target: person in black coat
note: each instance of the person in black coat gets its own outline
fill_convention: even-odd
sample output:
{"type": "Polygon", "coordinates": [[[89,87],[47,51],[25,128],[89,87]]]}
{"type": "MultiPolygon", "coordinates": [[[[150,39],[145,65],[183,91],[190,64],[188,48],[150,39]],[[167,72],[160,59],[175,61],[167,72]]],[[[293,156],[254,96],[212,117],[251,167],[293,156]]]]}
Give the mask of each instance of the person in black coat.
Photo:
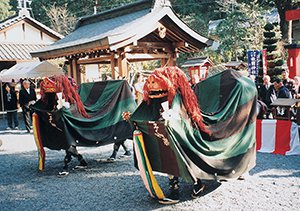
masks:
{"type": "Polygon", "coordinates": [[[30,124],[32,116],[32,112],[30,108],[30,105],[34,104],[37,98],[36,99],[36,94],[34,89],[30,87],[30,85],[29,81],[25,80],[23,82],[23,87],[20,92],[19,95],[19,101],[21,108],[22,106],[22,111],[26,128],[27,132],[30,132],[30,124]]]}
{"type": "Polygon", "coordinates": [[[4,96],[4,107],[7,113],[7,121],[8,125],[7,130],[14,129],[12,128],[18,129],[19,124],[18,120],[17,111],[17,96],[15,92],[9,84],[7,84],[5,85],[4,96]]]}
{"type": "Polygon", "coordinates": [[[274,82],[274,87],[276,91],[277,98],[292,98],[291,95],[291,94],[288,88],[284,86],[284,85],[281,79],[277,78],[276,78],[274,82]]]}
{"type": "Polygon", "coordinates": [[[267,107],[266,114],[266,118],[269,118],[271,111],[272,108],[271,103],[273,103],[276,98],[277,98],[274,86],[270,81],[270,77],[269,75],[265,75],[263,78],[263,83],[259,88],[259,100],[261,100],[267,107]]]}

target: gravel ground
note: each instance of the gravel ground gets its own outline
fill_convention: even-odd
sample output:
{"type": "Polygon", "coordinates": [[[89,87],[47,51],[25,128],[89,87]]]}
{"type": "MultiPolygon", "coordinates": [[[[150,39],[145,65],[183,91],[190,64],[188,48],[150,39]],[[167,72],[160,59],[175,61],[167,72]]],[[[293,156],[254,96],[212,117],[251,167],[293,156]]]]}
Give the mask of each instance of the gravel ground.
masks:
{"type": "MultiPolygon", "coordinates": [[[[283,156],[257,153],[257,165],[243,181],[236,180],[222,183],[204,181],[207,186],[203,197],[193,200],[190,196],[192,186],[181,181],[181,202],[175,205],[169,206],[160,205],[148,195],[143,185],[138,172],[133,166],[133,159],[119,159],[113,163],[98,162],[99,159],[106,159],[111,153],[112,145],[96,148],[79,148],[79,152],[83,154],[89,164],[88,170],[72,170],[69,176],[61,178],[57,177],[57,173],[62,169],[64,152],[47,150],[46,167],[43,172],[37,172],[37,153],[32,134],[5,134],[0,136],[2,143],[0,147],[0,210],[121,210],[242,210],[300,210],[300,156],[283,156]]],[[[158,180],[164,190],[167,190],[167,178],[162,175],[157,175],[158,180]]],[[[78,163],[73,161],[70,165],[74,166],[78,163]]],[[[123,153],[121,148],[119,155],[123,153]]]]}

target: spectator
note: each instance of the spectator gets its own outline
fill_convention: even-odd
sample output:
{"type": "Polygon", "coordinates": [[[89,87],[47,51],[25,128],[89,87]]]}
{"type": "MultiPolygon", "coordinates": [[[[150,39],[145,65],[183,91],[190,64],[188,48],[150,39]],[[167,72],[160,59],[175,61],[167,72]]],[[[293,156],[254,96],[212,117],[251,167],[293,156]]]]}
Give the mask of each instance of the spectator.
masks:
{"type": "Polygon", "coordinates": [[[138,79],[137,84],[136,82],[134,86],[136,93],[136,97],[138,106],[141,102],[142,104],[143,98],[143,92],[144,80],[142,75],[140,75],[142,74],[138,75],[138,79]]]}
{"type": "Polygon", "coordinates": [[[194,74],[191,79],[191,88],[194,89],[194,88],[196,85],[196,84],[200,82],[200,78],[199,78],[198,74],[194,74]]]}
{"type": "Polygon", "coordinates": [[[282,71],[282,82],[285,87],[291,92],[293,88],[293,80],[289,78],[289,71],[290,70],[286,69],[282,71]]]}
{"type": "Polygon", "coordinates": [[[272,87],[272,85],[270,81],[270,77],[269,75],[265,75],[263,78],[263,83],[259,88],[259,99],[264,102],[267,106],[269,106],[271,102],[270,103],[270,99],[267,99],[268,95],[267,95],[269,91],[272,87]]]}
{"type": "Polygon", "coordinates": [[[294,79],[293,92],[294,96],[293,97],[297,99],[299,99],[300,97],[300,76],[295,76],[294,79]]]}
{"type": "Polygon", "coordinates": [[[19,125],[17,111],[17,97],[16,93],[13,89],[9,84],[7,84],[5,85],[4,98],[4,107],[7,113],[7,121],[8,125],[7,130],[13,129],[19,129],[18,127],[19,125]]]}
{"type": "Polygon", "coordinates": [[[283,81],[281,80],[282,79],[276,78],[274,82],[274,87],[276,91],[276,94],[277,98],[291,98],[291,94],[287,87],[286,88],[283,84],[283,81]]]}
{"type": "Polygon", "coordinates": [[[16,83],[14,79],[13,78],[10,84],[10,88],[14,91],[16,91],[15,86],[16,88],[16,83]]]}
{"type": "Polygon", "coordinates": [[[270,77],[271,76],[267,75],[263,77],[263,86],[262,84],[259,88],[259,100],[261,100],[267,107],[266,114],[266,118],[269,118],[271,111],[271,103],[277,98],[276,95],[275,91],[274,86],[270,81],[270,77]]]}
{"type": "Polygon", "coordinates": [[[26,80],[24,80],[23,83],[23,87],[20,92],[19,97],[19,101],[21,108],[22,106],[22,111],[26,128],[26,129],[29,134],[30,130],[30,124],[32,117],[32,112],[30,108],[30,105],[34,104],[37,98],[36,99],[36,94],[34,89],[30,87],[30,83],[26,80]]]}

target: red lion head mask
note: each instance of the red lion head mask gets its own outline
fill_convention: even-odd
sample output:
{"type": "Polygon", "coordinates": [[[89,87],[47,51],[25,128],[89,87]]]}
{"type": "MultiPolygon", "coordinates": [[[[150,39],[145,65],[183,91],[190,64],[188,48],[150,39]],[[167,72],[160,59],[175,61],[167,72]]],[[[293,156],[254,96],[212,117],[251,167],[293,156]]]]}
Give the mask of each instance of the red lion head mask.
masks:
{"type": "Polygon", "coordinates": [[[149,76],[145,83],[143,90],[144,90],[144,101],[150,103],[150,99],[157,98],[161,98],[167,96],[168,101],[170,106],[171,105],[177,91],[182,97],[183,102],[186,109],[188,113],[191,118],[199,127],[203,131],[209,134],[211,133],[206,127],[206,126],[203,122],[203,120],[197,98],[195,94],[191,88],[189,83],[183,71],[177,67],[165,67],[161,68],[155,69],[153,73],[149,76]]]}
{"type": "Polygon", "coordinates": [[[84,108],[84,106],[76,90],[77,87],[71,84],[70,80],[65,76],[52,76],[54,77],[44,79],[41,84],[41,100],[47,103],[47,93],[55,93],[62,92],[63,94],[63,98],[68,102],[71,104],[76,104],[78,110],[80,114],[87,118],[89,117],[84,108]]]}

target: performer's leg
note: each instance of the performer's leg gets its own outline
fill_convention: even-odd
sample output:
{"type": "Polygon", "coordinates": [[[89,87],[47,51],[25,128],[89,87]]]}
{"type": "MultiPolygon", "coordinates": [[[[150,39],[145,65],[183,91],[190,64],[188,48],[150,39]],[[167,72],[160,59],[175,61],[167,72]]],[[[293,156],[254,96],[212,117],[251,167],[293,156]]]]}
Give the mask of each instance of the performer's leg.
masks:
{"type": "Polygon", "coordinates": [[[116,159],[116,156],[122,142],[116,142],[118,143],[114,143],[113,148],[113,150],[112,155],[106,160],[112,161],[116,159]]]}
{"type": "Polygon", "coordinates": [[[168,175],[169,181],[169,190],[170,192],[167,197],[161,200],[159,200],[159,203],[164,204],[174,204],[179,202],[179,190],[178,177],[172,175],[168,175]]]}
{"type": "Polygon", "coordinates": [[[76,146],[70,146],[70,147],[67,151],[73,156],[77,158],[79,162],[80,162],[78,166],[74,167],[77,168],[86,168],[87,166],[87,162],[86,162],[81,154],[79,154],[76,148],[76,146]]]}
{"type": "Polygon", "coordinates": [[[124,156],[131,156],[131,153],[126,142],[126,140],[125,140],[121,142],[121,144],[124,150],[125,151],[124,156]]]}
{"type": "Polygon", "coordinates": [[[71,153],[66,150],[66,155],[64,159],[64,165],[63,170],[67,172],[68,172],[68,165],[71,161],[72,160],[71,153]]]}
{"type": "Polygon", "coordinates": [[[201,179],[197,179],[196,183],[194,183],[192,194],[193,199],[194,198],[197,198],[201,196],[204,190],[205,186],[202,182],[201,179]]]}

